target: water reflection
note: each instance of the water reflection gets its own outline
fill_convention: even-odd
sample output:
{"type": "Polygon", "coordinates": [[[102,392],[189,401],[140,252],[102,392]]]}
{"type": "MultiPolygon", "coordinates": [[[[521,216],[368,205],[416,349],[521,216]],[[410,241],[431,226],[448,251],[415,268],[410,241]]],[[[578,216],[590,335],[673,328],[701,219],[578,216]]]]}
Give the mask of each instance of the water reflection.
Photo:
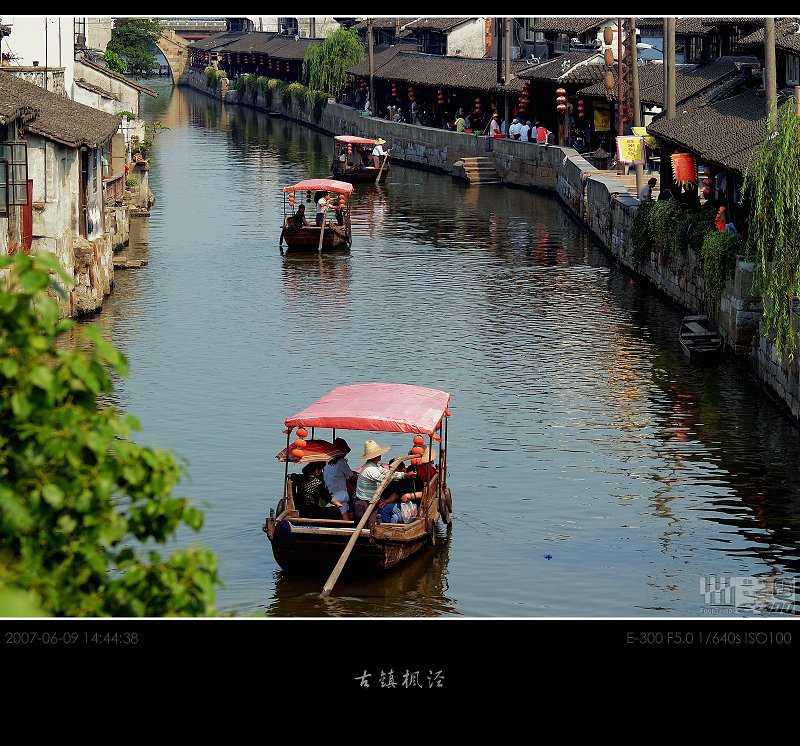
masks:
{"type": "MultiPolygon", "coordinates": [[[[283,208],[282,185],[329,174],[332,138],[300,125],[220,103],[191,91],[165,89],[157,99],[142,101],[146,116],[169,125],[157,138],[150,178],[155,197],[146,245],[131,241],[149,265],[117,274],[114,293],[98,318],[131,361],[131,376],[120,383],[119,401],[143,421],[143,437],[189,458],[192,472],[182,491],[208,507],[201,540],[220,555],[224,585],[217,606],[235,613],[289,616],[384,615],[551,616],[701,615],[709,607],[700,582],[711,575],[768,578],[774,589],[800,570],[800,444],[797,429],[731,359],[712,370],[694,369],[685,361],[676,337],[682,311],[625,272],[547,195],[489,185],[472,188],[446,176],[394,165],[384,185],[357,184],[353,197],[353,247],[346,255],[281,255],[277,247],[283,208]],[[430,573],[423,562],[372,582],[344,584],[324,606],[317,598],[319,585],[282,576],[260,527],[283,475],[272,456],[284,446],[283,419],[339,384],[378,380],[402,381],[441,388],[453,394],[448,483],[454,492],[454,520],[449,541],[435,548],[430,573]]],[[[786,613],[760,601],[759,614],[786,613]]]]}

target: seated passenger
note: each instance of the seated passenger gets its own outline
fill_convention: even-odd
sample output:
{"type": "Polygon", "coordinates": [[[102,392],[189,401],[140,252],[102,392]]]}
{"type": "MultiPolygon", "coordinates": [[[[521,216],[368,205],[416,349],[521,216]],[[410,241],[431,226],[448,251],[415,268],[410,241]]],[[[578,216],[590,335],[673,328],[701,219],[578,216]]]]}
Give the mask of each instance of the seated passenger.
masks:
{"type": "Polygon", "coordinates": [[[342,504],[332,496],[325,485],[322,475],[324,463],[319,461],[306,464],[302,469],[303,477],[299,486],[299,494],[295,496],[295,503],[301,517],[310,518],[328,518],[342,520],[341,510],[342,504]]]}
{"type": "MultiPolygon", "coordinates": [[[[390,467],[379,463],[381,455],[385,454],[391,447],[381,447],[372,439],[365,441],[363,454],[359,459],[366,462],[359,472],[356,484],[356,489],[353,502],[353,518],[357,523],[361,519],[379,487],[388,474],[390,467]]],[[[383,501],[379,501],[369,516],[365,524],[369,529],[377,519],[377,509],[383,501]]],[[[403,478],[403,472],[398,470],[393,473],[391,479],[398,480],[403,478]]]]}
{"type": "Polygon", "coordinates": [[[334,499],[340,503],[341,517],[345,520],[352,520],[352,514],[350,510],[350,500],[355,490],[356,477],[347,460],[347,455],[351,450],[344,438],[336,438],[333,445],[344,454],[332,459],[324,465],[323,476],[326,486],[334,499]]]}
{"type": "Polygon", "coordinates": [[[308,226],[309,222],[305,216],[305,204],[301,203],[294,214],[288,218],[288,227],[291,229],[296,228],[300,228],[304,226],[308,226]]]}
{"type": "Polygon", "coordinates": [[[378,504],[382,523],[397,523],[402,522],[400,504],[410,501],[418,501],[423,498],[425,488],[437,472],[434,462],[436,458],[436,451],[431,452],[428,446],[425,450],[420,456],[420,463],[415,466],[410,464],[405,468],[404,477],[397,484],[391,486],[392,491],[380,500],[378,504]]]}

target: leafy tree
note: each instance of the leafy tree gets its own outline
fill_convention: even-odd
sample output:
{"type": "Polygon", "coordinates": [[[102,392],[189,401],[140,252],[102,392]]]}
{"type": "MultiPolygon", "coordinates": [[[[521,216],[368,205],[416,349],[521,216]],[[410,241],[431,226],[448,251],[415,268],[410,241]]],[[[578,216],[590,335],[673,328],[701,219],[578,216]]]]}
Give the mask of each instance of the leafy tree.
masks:
{"type": "Polygon", "coordinates": [[[121,74],[127,73],[127,65],[122,60],[118,54],[108,49],[107,48],[104,54],[104,59],[108,68],[114,72],[121,74]]]}
{"type": "Polygon", "coordinates": [[[106,53],[110,51],[119,56],[127,68],[127,74],[136,79],[153,76],[158,70],[156,54],[151,51],[162,31],[161,22],[151,19],[130,19],[113,29],[111,40],[107,46],[106,53]]]}
{"type": "Polygon", "coordinates": [[[768,136],[754,151],[754,156],[747,166],[741,195],[750,205],[747,239],[747,255],[755,260],[756,267],[754,282],[762,298],[763,308],[762,320],[767,331],[774,339],[775,346],[779,353],[787,352],[790,360],[794,360],[798,332],[792,329],[793,306],[800,293],[800,194],[797,188],[797,176],[800,171],[800,118],[797,114],[795,98],[790,98],[779,107],[777,121],[768,121],[768,136]]]}
{"type": "Polygon", "coordinates": [[[138,420],[108,403],[112,389],[111,371],[127,376],[127,362],[123,354],[106,341],[95,324],[83,326],[84,350],[57,344],[61,336],[76,326],[72,319],[59,319],[58,304],[47,288],[63,292],[50,273],[70,282],[53,254],[0,257],[0,542],[0,616],[42,614],[50,616],[212,616],[217,573],[217,556],[204,548],[177,548],[164,560],[151,545],[166,543],[182,524],[199,531],[204,515],[186,499],[171,495],[182,471],[171,453],[135,444],[130,435],[141,428],[138,420]]]}
{"type": "Polygon", "coordinates": [[[328,35],[322,44],[309,46],[303,61],[303,76],[308,87],[314,90],[336,95],[345,83],[347,68],[362,62],[364,58],[364,49],[358,34],[353,30],[339,28],[328,35]]]}

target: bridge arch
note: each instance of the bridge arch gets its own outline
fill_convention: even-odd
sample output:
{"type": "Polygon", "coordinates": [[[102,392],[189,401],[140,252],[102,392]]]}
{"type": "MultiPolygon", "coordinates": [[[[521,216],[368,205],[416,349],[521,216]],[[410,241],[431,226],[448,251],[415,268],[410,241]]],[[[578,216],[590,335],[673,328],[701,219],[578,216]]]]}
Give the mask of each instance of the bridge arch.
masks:
{"type": "Polygon", "coordinates": [[[156,46],[166,59],[173,85],[180,85],[188,83],[189,75],[189,45],[172,29],[165,29],[156,40],[156,46]]]}

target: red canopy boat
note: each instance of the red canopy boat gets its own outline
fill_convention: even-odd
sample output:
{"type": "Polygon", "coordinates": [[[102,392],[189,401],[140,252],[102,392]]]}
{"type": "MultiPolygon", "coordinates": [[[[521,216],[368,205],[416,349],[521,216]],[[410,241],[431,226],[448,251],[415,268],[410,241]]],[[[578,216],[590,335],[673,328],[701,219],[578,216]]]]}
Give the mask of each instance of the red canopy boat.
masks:
{"type": "Polygon", "coordinates": [[[370,528],[355,525],[353,521],[300,517],[294,501],[293,476],[289,471],[290,458],[285,461],[282,496],[262,527],[270,540],[275,560],[286,571],[299,571],[323,574],[331,571],[357,532],[347,563],[347,572],[371,572],[388,570],[437,540],[436,520],[451,523],[452,499],[447,482],[447,425],[451,395],[444,391],[415,385],[392,383],[366,383],[337,387],[316,401],[285,420],[286,447],[282,454],[293,454],[301,462],[309,443],[320,440],[317,431],[321,428],[329,428],[332,434],[324,441],[332,443],[341,431],[362,431],[370,439],[370,432],[389,432],[414,434],[408,445],[419,450],[397,457],[395,464],[417,459],[422,451],[434,454],[435,474],[425,486],[417,517],[409,523],[385,524],[378,522],[370,528]],[[292,443],[293,432],[298,438],[292,443]]]}
{"type": "Polygon", "coordinates": [[[390,170],[387,156],[382,160],[380,166],[375,166],[371,156],[372,151],[379,140],[370,138],[351,135],[336,135],[334,139],[334,149],[331,170],[334,178],[349,182],[359,182],[384,183],[390,170]]]}
{"type": "Polygon", "coordinates": [[[279,244],[281,248],[284,240],[288,250],[325,252],[350,249],[352,243],[350,211],[350,197],[353,191],[352,184],[332,179],[307,179],[290,186],[283,187],[284,198],[283,221],[279,244]],[[295,204],[298,200],[313,205],[306,217],[308,225],[298,225],[294,223],[295,204]],[[327,210],[322,228],[315,225],[316,203],[318,193],[325,193],[327,210]]]}

